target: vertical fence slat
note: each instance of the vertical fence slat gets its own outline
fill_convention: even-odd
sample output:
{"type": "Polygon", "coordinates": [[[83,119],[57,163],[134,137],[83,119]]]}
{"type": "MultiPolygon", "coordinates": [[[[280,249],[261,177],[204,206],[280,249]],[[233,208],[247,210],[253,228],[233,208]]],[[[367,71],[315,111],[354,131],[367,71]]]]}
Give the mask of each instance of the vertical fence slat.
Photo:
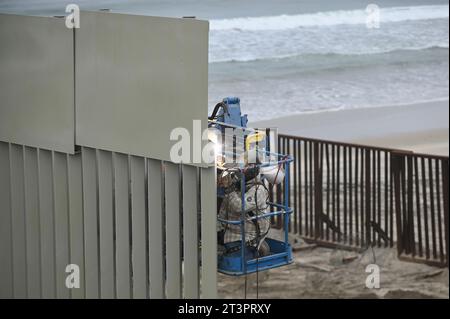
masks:
{"type": "MultiPolygon", "coordinates": [[[[290,149],[291,151],[291,139],[285,139],[285,152],[284,154],[292,155],[290,149]]],[[[287,201],[286,201],[289,207],[291,207],[291,185],[288,185],[288,190],[284,193],[287,194],[287,201]]],[[[288,227],[288,231],[291,232],[293,228],[292,227],[292,223],[289,223],[288,227]]],[[[284,220],[286,217],[287,216],[282,216],[283,224],[284,226],[284,220]]],[[[291,181],[293,180],[291,176],[289,176],[289,181],[291,181]]],[[[291,169],[290,172],[292,171],[291,169]]]]}
{"type": "Polygon", "coordinates": [[[298,189],[298,205],[297,209],[298,221],[298,231],[300,235],[303,235],[303,227],[304,223],[303,218],[304,214],[303,213],[303,208],[302,206],[303,202],[302,198],[303,194],[302,189],[304,184],[302,176],[302,162],[301,160],[303,151],[301,150],[302,144],[301,140],[297,140],[297,150],[298,152],[296,156],[297,165],[298,169],[297,171],[298,189]]]}
{"type": "Polygon", "coordinates": [[[217,275],[216,271],[217,267],[217,245],[216,224],[217,220],[216,185],[216,171],[215,167],[201,168],[201,241],[202,251],[201,255],[202,259],[201,278],[201,298],[217,298],[217,275]]]}
{"type": "MultiPolygon", "coordinates": [[[[282,201],[282,185],[279,185],[279,184],[275,186],[276,188],[276,203],[280,204],[282,201]]],[[[277,149],[279,153],[282,153],[283,151],[283,146],[282,139],[278,134],[277,143],[277,149]]],[[[281,221],[280,216],[275,216],[275,220],[276,226],[275,226],[278,230],[281,226],[281,221]]]]}
{"type": "MultiPolygon", "coordinates": [[[[366,205],[366,198],[371,195],[366,193],[366,178],[367,178],[365,173],[367,169],[365,166],[367,153],[363,148],[356,148],[356,163],[360,163],[359,164],[359,171],[358,168],[358,164],[357,164],[356,171],[358,172],[360,181],[358,183],[358,178],[355,178],[356,198],[355,204],[356,208],[356,223],[357,235],[359,238],[359,245],[362,247],[368,247],[371,243],[367,241],[367,237],[371,238],[370,237],[370,227],[368,230],[366,226],[369,221],[370,224],[370,213],[368,217],[365,209],[366,205]],[[359,189],[359,198],[358,195],[358,187],[359,189]],[[358,161],[358,155],[360,158],[358,161]],[[360,221],[357,221],[359,217],[360,221]]],[[[370,179],[369,184],[370,186],[370,179]]]]}
{"type": "Polygon", "coordinates": [[[38,179],[38,169],[37,148],[24,147],[24,165],[25,169],[24,173],[25,179],[25,206],[26,228],[27,273],[27,278],[28,298],[40,298],[41,294],[41,273],[40,268],[41,264],[40,259],[40,229],[39,206],[38,179]]]}
{"type": "Polygon", "coordinates": [[[357,246],[364,246],[364,222],[363,224],[364,208],[365,204],[364,199],[364,191],[365,187],[364,180],[364,155],[363,150],[359,148],[355,148],[355,181],[354,185],[355,193],[355,211],[354,220],[355,228],[354,226],[355,234],[355,242],[357,246]]]}
{"type": "Polygon", "coordinates": [[[439,256],[441,263],[445,263],[445,257],[443,237],[441,209],[441,203],[442,203],[441,199],[440,188],[441,188],[440,181],[440,161],[436,159],[435,162],[435,168],[436,190],[436,204],[437,208],[436,212],[437,214],[438,232],[439,254],[439,256]]]}
{"type": "Polygon", "coordinates": [[[350,157],[350,177],[352,188],[350,191],[350,202],[351,208],[350,208],[352,217],[350,220],[350,227],[352,230],[352,237],[354,237],[354,244],[362,246],[365,239],[363,235],[364,233],[364,227],[363,218],[364,212],[362,204],[360,208],[359,201],[359,193],[361,190],[361,203],[363,202],[362,198],[364,184],[363,183],[363,179],[364,175],[363,172],[364,166],[362,149],[361,152],[361,163],[360,160],[360,148],[355,147],[355,164],[353,167],[353,162],[350,157]],[[360,211],[361,213],[361,223],[359,222],[360,218],[360,211]],[[354,176],[354,180],[352,180],[352,173],[354,176]],[[360,171],[360,165],[361,167],[361,174],[360,171]],[[351,172],[354,170],[354,173],[351,172]],[[361,178],[361,181],[358,179],[361,178]]]}
{"type": "Polygon", "coordinates": [[[429,231],[428,212],[427,190],[426,181],[426,177],[425,160],[424,158],[420,158],[421,162],[422,178],[422,194],[424,211],[425,243],[425,251],[426,259],[429,259],[430,255],[429,237],[430,237],[429,231]]]}
{"type": "MultiPolygon", "coordinates": [[[[377,152],[377,209],[377,223],[379,227],[382,227],[381,216],[381,204],[382,200],[381,193],[381,153],[379,149],[377,152]]],[[[381,236],[377,231],[378,246],[381,247],[381,236]]]]}
{"type": "Polygon", "coordinates": [[[376,179],[376,151],[374,150],[369,152],[369,155],[371,163],[369,170],[370,178],[370,192],[365,194],[370,197],[371,201],[370,217],[368,221],[366,221],[366,226],[368,226],[365,231],[369,230],[370,235],[370,242],[374,247],[376,244],[376,233],[373,228],[372,225],[373,222],[376,222],[376,204],[377,200],[376,179]]]}
{"type": "Polygon", "coordinates": [[[99,150],[97,151],[98,161],[98,179],[99,205],[100,243],[100,288],[101,298],[110,299],[115,297],[115,278],[114,245],[114,228],[113,201],[113,178],[112,174],[113,170],[112,163],[112,153],[105,151],[99,150]]]}
{"type": "Polygon", "coordinates": [[[116,254],[115,253],[116,271],[116,296],[121,299],[131,298],[131,272],[130,231],[129,187],[129,166],[128,155],[113,153],[114,178],[115,222],[116,254]]]}
{"type": "Polygon", "coordinates": [[[180,184],[179,167],[178,165],[170,163],[165,163],[166,168],[165,177],[166,216],[166,269],[167,279],[166,286],[167,298],[181,298],[181,263],[180,258],[181,254],[180,235],[181,226],[180,219],[180,199],[179,188],[180,184]]]}
{"type": "Polygon", "coordinates": [[[398,199],[401,198],[401,181],[402,183],[401,175],[401,171],[404,169],[402,164],[403,158],[397,154],[392,156],[391,160],[392,160],[393,173],[394,181],[395,203],[396,221],[397,237],[398,235],[397,245],[397,249],[398,255],[401,255],[403,251],[403,241],[400,237],[402,233],[402,213],[401,206],[402,208],[401,201],[398,199]]]}
{"type": "Polygon", "coordinates": [[[340,242],[342,241],[341,235],[342,231],[341,230],[341,165],[341,157],[340,159],[341,153],[341,147],[337,145],[336,158],[337,163],[336,166],[337,177],[336,180],[337,185],[336,196],[336,202],[337,200],[336,207],[336,215],[337,216],[333,217],[333,222],[335,222],[338,230],[337,241],[340,242]]]}
{"type": "Polygon", "coordinates": [[[388,155],[385,151],[384,154],[384,229],[389,239],[389,240],[385,242],[385,247],[388,247],[390,241],[392,241],[392,237],[389,237],[389,183],[389,168],[388,155]]]}
{"type": "Polygon", "coordinates": [[[314,222],[314,237],[317,239],[322,239],[320,230],[321,222],[321,218],[322,212],[321,208],[322,204],[318,202],[322,201],[322,186],[321,179],[322,169],[320,165],[319,144],[314,142],[314,149],[313,147],[314,153],[314,197],[315,201],[314,208],[315,209],[314,214],[315,217],[314,222]]]}
{"type": "Polygon", "coordinates": [[[418,243],[418,253],[421,258],[423,255],[422,231],[422,221],[421,210],[420,195],[419,180],[420,182],[419,175],[418,160],[416,156],[414,159],[414,167],[415,175],[414,173],[415,187],[415,193],[416,207],[417,221],[418,243]]]}
{"type": "MultiPolygon", "coordinates": [[[[332,159],[332,194],[331,192],[332,198],[332,213],[329,217],[332,223],[336,223],[336,210],[337,206],[336,191],[336,173],[337,175],[336,166],[336,157],[335,159],[336,153],[336,148],[334,144],[333,144],[331,149],[332,159]]],[[[333,228],[332,230],[331,228],[332,234],[332,239],[334,243],[336,240],[336,233],[333,228]]]]}
{"type": "Polygon", "coordinates": [[[293,145],[293,150],[292,155],[294,159],[293,163],[294,167],[294,169],[290,171],[293,175],[293,183],[294,183],[293,187],[294,207],[293,206],[294,211],[293,215],[294,219],[293,228],[293,233],[297,234],[298,232],[298,181],[297,177],[298,169],[298,157],[297,140],[295,139],[292,141],[293,145]]]}
{"type": "Polygon", "coordinates": [[[198,284],[199,280],[198,235],[197,196],[198,198],[197,187],[198,183],[197,178],[197,168],[192,166],[185,165],[183,168],[183,225],[184,229],[183,233],[184,251],[184,298],[191,299],[199,297],[199,288],[198,284]]]}
{"type": "Polygon", "coordinates": [[[316,209],[314,201],[314,195],[315,181],[313,177],[315,173],[313,170],[314,163],[313,156],[313,151],[314,153],[313,146],[314,142],[310,142],[309,153],[309,161],[308,159],[309,166],[309,175],[310,186],[309,190],[310,216],[310,232],[312,236],[316,236],[314,233],[314,228],[315,220],[313,216],[316,209]]]}
{"type": "Polygon", "coordinates": [[[430,208],[431,226],[432,246],[433,258],[436,259],[437,257],[437,252],[436,231],[436,224],[435,217],[436,213],[435,206],[435,198],[433,176],[433,166],[432,159],[428,157],[428,170],[429,178],[430,202],[430,208]]]}
{"type": "Polygon", "coordinates": [[[449,265],[450,248],[449,245],[449,169],[448,164],[449,166],[449,159],[445,160],[442,160],[442,172],[443,194],[443,207],[444,221],[445,235],[446,257],[446,262],[447,268],[449,265]]]}
{"type": "Polygon", "coordinates": [[[133,285],[133,297],[139,299],[147,298],[147,265],[146,242],[146,222],[145,209],[146,205],[145,188],[145,165],[144,158],[133,156],[131,156],[130,164],[131,168],[131,186],[132,220],[132,263],[133,285]]]}
{"type": "Polygon", "coordinates": [[[304,165],[304,177],[305,175],[304,191],[305,197],[304,195],[305,201],[304,199],[305,207],[305,235],[309,237],[312,237],[309,227],[310,222],[309,201],[309,187],[308,183],[309,183],[308,157],[308,142],[304,142],[304,161],[303,159],[304,165]]]}
{"type": "Polygon", "coordinates": [[[374,228],[373,227],[373,223],[377,223],[377,205],[376,207],[377,201],[377,186],[376,188],[377,182],[377,174],[376,176],[377,168],[377,158],[376,153],[378,153],[374,150],[371,154],[371,159],[372,163],[371,170],[371,194],[370,192],[372,199],[371,217],[368,222],[369,228],[371,231],[372,236],[371,240],[374,247],[377,243],[377,234],[374,228]]]}
{"type": "Polygon", "coordinates": [[[407,221],[406,225],[408,230],[408,239],[410,250],[413,256],[416,254],[415,243],[414,227],[413,210],[413,181],[412,177],[413,177],[412,157],[408,155],[407,160],[407,195],[408,199],[407,210],[407,221]]]}
{"type": "Polygon", "coordinates": [[[343,238],[344,242],[347,242],[348,238],[348,218],[347,220],[348,210],[347,206],[348,202],[347,195],[348,195],[347,186],[347,176],[348,172],[347,167],[348,169],[347,160],[347,150],[348,150],[347,146],[344,146],[343,151],[343,224],[344,222],[343,229],[343,238]]]}
{"type": "Polygon", "coordinates": [[[78,265],[80,272],[80,288],[72,289],[72,298],[80,299],[85,297],[85,282],[84,277],[85,273],[84,264],[84,258],[83,213],[82,179],[82,173],[81,154],[68,155],[68,171],[69,203],[70,245],[70,263],[78,265]]]}
{"type": "Polygon", "coordinates": [[[11,178],[11,203],[12,225],[13,260],[13,266],[14,298],[27,298],[26,253],[25,215],[25,208],[24,201],[25,197],[24,192],[24,172],[23,147],[15,144],[10,144],[10,156],[11,178]]]}
{"type": "Polygon", "coordinates": [[[164,298],[165,293],[164,288],[164,257],[163,253],[164,249],[163,226],[164,228],[163,215],[163,207],[162,198],[163,194],[162,181],[162,165],[161,161],[150,159],[148,161],[148,184],[149,229],[149,269],[150,291],[150,298],[164,298]]]}
{"type": "Polygon", "coordinates": [[[9,144],[0,141],[0,262],[0,299],[13,298],[13,267],[12,262],[13,258],[12,245],[12,229],[11,210],[10,163],[9,144]]]}
{"type": "MultiPolygon", "coordinates": [[[[315,176],[317,176],[317,180],[313,180],[315,188],[315,183],[319,184],[318,188],[320,189],[320,194],[317,202],[311,198],[311,202],[314,207],[314,211],[311,212],[314,213],[317,211],[320,212],[320,216],[317,220],[319,224],[319,236],[322,240],[324,237],[324,224],[322,218],[324,216],[323,199],[323,178],[324,172],[323,174],[324,160],[324,143],[318,143],[319,145],[318,153],[319,159],[318,163],[319,170],[318,174],[314,173],[315,176]]],[[[328,223],[327,226],[328,228],[328,223]]]]}
{"type": "Polygon", "coordinates": [[[359,222],[359,226],[360,242],[361,247],[368,247],[370,244],[370,227],[367,227],[367,222],[370,221],[370,192],[367,192],[368,189],[370,190],[370,150],[366,150],[362,148],[360,150],[361,163],[360,164],[360,176],[361,180],[360,185],[360,214],[358,214],[360,218],[359,222]],[[367,203],[369,208],[367,210],[367,203]],[[369,165],[366,164],[369,162],[369,165]],[[369,179],[366,178],[369,176],[369,179]],[[368,184],[369,188],[367,188],[368,184]]]}
{"type": "Polygon", "coordinates": [[[58,298],[68,298],[71,296],[71,292],[66,286],[66,268],[69,263],[70,254],[69,239],[69,223],[68,200],[68,177],[67,154],[55,152],[53,154],[53,168],[54,190],[55,223],[56,257],[56,278],[57,288],[56,290],[58,298]]]}
{"type": "Polygon", "coordinates": [[[389,198],[389,203],[390,221],[389,219],[390,227],[390,234],[391,242],[390,240],[391,245],[389,246],[393,247],[394,243],[394,217],[395,213],[394,204],[394,182],[393,173],[394,167],[393,169],[392,153],[389,153],[389,161],[388,161],[390,169],[389,180],[390,193],[389,198]]]}
{"type": "Polygon", "coordinates": [[[98,216],[97,181],[96,154],[94,149],[86,148],[82,148],[82,163],[83,195],[84,227],[85,270],[85,284],[86,298],[100,298],[99,271],[99,260],[98,256],[99,252],[98,229],[99,225],[98,216]]]}
{"type": "Polygon", "coordinates": [[[40,212],[41,244],[42,298],[55,298],[56,294],[55,259],[56,261],[55,250],[54,203],[53,192],[53,172],[52,151],[39,150],[38,160],[39,172],[39,208],[40,212]]]}
{"type": "Polygon", "coordinates": [[[371,230],[370,226],[371,216],[371,199],[372,195],[371,182],[371,151],[366,149],[365,154],[365,209],[365,244],[370,247],[371,243],[371,230]]]}
{"type": "MultiPolygon", "coordinates": [[[[356,184],[353,183],[353,158],[353,148],[349,148],[349,228],[348,226],[349,232],[349,245],[353,245],[354,241],[353,228],[353,216],[354,212],[353,207],[353,194],[354,192],[357,197],[357,193],[356,188],[357,190],[356,184]]],[[[355,163],[355,167],[356,167],[355,171],[356,177],[355,175],[355,180],[357,180],[357,170],[358,161],[356,158],[355,163]]],[[[355,210],[356,212],[358,206],[357,204],[357,200],[356,201],[355,206],[355,210]]]]}
{"type": "Polygon", "coordinates": [[[402,221],[401,228],[402,234],[401,232],[403,243],[403,247],[406,254],[410,254],[410,250],[409,241],[405,240],[408,238],[409,231],[407,223],[408,210],[407,203],[408,194],[407,181],[407,166],[406,157],[403,156],[402,162],[401,179],[401,195],[397,198],[401,204],[402,208],[401,212],[402,214],[402,221]]]}
{"type": "MultiPolygon", "coordinates": [[[[325,149],[325,160],[327,168],[326,179],[326,213],[327,217],[331,217],[330,210],[330,205],[331,207],[330,198],[331,194],[330,185],[330,179],[331,171],[330,173],[331,168],[330,161],[329,146],[330,145],[326,144],[324,145],[325,149]]],[[[327,224],[326,229],[326,239],[328,242],[329,238],[329,228],[327,224]]],[[[316,178],[315,181],[317,181],[316,178]]],[[[316,195],[316,194],[317,193],[313,194],[316,195]]]]}

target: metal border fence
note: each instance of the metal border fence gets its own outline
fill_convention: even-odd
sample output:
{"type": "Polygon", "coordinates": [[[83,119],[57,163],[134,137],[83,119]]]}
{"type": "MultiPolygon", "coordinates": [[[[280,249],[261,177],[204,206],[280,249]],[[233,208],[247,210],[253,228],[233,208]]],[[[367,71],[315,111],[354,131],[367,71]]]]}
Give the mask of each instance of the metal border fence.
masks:
{"type": "MultiPolygon", "coordinates": [[[[293,155],[295,160],[291,173],[291,192],[288,196],[289,205],[293,207],[294,211],[291,222],[290,232],[324,246],[355,250],[363,250],[371,246],[386,247],[397,246],[399,258],[411,261],[422,262],[441,267],[448,266],[448,168],[449,158],[444,156],[434,156],[393,149],[278,134],[278,152],[293,155]]],[[[284,195],[283,185],[274,188],[270,196],[280,203],[284,195]]],[[[274,218],[275,225],[280,225],[283,220],[274,218]]]]}
{"type": "Polygon", "coordinates": [[[74,155],[9,143],[0,142],[0,298],[214,298],[216,294],[216,220],[215,167],[202,168],[85,147],[80,147],[74,155]],[[67,275],[66,268],[70,263],[79,266],[80,287],[71,289],[66,286],[67,275]]]}

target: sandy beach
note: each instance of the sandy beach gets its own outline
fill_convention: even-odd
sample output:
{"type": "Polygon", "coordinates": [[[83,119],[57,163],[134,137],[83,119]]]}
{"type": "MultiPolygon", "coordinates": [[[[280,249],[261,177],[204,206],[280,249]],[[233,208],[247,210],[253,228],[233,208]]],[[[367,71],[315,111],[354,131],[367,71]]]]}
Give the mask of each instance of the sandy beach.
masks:
{"type": "MultiPolygon", "coordinates": [[[[395,248],[379,248],[369,249],[360,253],[329,249],[321,247],[316,247],[308,250],[294,253],[294,262],[286,266],[259,273],[258,278],[253,274],[247,276],[247,298],[256,298],[258,293],[258,298],[265,299],[289,298],[308,299],[314,298],[323,299],[344,299],[348,298],[361,299],[422,299],[437,298],[448,299],[448,268],[442,269],[421,264],[398,261],[395,248]],[[367,274],[365,270],[367,265],[375,262],[379,265],[381,276],[379,289],[368,289],[365,285],[367,274]]],[[[245,298],[245,278],[228,276],[219,273],[219,297],[224,298],[245,298]]]]}
{"type": "Polygon", "coordinates": [[[299,136],[332,140],[395,148],[409,150],[420,153],[443,155],[449,155],[449,101],[438,101],[415,104],[385,107],[379,107],[308,113],[250,123],[253,127],[277,127],[280,133],[299,136]]]}

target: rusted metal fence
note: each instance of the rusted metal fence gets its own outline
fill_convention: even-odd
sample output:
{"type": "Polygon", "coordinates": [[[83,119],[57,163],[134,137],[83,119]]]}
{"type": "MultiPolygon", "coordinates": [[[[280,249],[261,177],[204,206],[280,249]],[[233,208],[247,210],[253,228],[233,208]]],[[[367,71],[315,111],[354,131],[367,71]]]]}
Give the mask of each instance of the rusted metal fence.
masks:
{"type": "Polygon", "coordinates": [[[427,155],[394,153],[393,158],[394,192],[397,229],[397,244],[398,254],[401,259],[423,262],[439,266],[448,266],[449,247],[448,242],[448,181],[449,173],[448,169],[449,161],[448,157],[444,157],[427,155]]]}
{"type": "MultiPolygon", "coordinates": [[[[289,231],[306,239],[325,246],[362,250],[371,246],[392,247],[396,244],[401,258],[416,261],[422,261],[441,266],[448,265],[448,157],[440,157],[416,154],[392,149],[284,135],[278,135],[278,152],[292,155],[295,159],[291,173],[291,191],[288,196],[289,204],[294,210],[289,231]]],[[[272,197],[277,201],[281,201],[284,193],[282,186],[273,188],[272,197]]],[[[280,219],[273,222],[280,225],[280,219]]]]}

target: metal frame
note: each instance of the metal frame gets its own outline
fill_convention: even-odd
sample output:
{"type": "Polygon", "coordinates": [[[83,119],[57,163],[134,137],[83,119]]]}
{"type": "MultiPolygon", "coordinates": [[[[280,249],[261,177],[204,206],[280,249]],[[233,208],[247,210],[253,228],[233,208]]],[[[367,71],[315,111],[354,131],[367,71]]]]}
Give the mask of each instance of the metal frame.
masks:
{"type": "MultiPolygon", "coordinates": [[[[312,242],[329,247],[336,247],[352,250],[364,250],[371,246],[388,247],[397,246],[399,257],[405,260],[422,262],[443,267],[448,266],[448,196],[448,157],[414,153],[410,151],[286,135],[279,134],[278,138],[279,152],[290,154],[295,158],[292,174],[294,178],[293,193],[288,199],[294,208],[293,222],[290,231],[312,242]]],[[[272,196],[280,203],[283,187],[279,187],[273,191],[272,196]]],[[[280,228],[281,219],[274,218],[274,224],[280,228]]]]}
{"type": "MultiPolygon", "coordinates": [[[[241,240],[240,254],[240,258],[233,263],[240,263],[239,269],[227,270],[221,263],[228,257],[219,257],[219,272],[230,275],[243,275],[249,273],[281,266],[292,262],[291,247],[288,240],[288,235],[290,224],[290,215],[294,212],[289,205],[290,171],[289,165],[295,160],[290,156],[272,152],[268,149],[262,152],[270,158],[274,157],[278,160],[255,165],[260,168],[275,165],[280,165],[285,169],[284,190],[284,203],[278,203],[268,202],[270,212],[250,218],[253,220],[264,218],[276,218],[283,219],[284,241],[280,242],[270,239],[274,246],[281,245],[280,251],[265,257],[247,260],[246,251],[246,245],[245,240],[241,240]]],[[[241,238],[245,238],[245,224],[248,219],[245,218],[246,213],[245,198],[245,191],[241,191],[241,197],[242,206],[241,209],[241,220],[237,221],[224,220],[218,217],[219,222],[226,224],[240,225],[241,229],[241,238]]],[[[255,129],[243,127],[217,121],[209,120],[210,126],[220,126],[238,129],[244,132],[255,132],[255,129]]],[[[246,182],[245,175],[245,167],[237,167],[232,169],[240,174],[241,184],[241,190],[245,189],[246,182]]],[[[224,142],[222,145],[222,154],[227,155],[224,142]]],[[[236,135],[233,135],[233,148],[236,148],[236,135]]],[[[230,154],[231,158],[236,159],[236,153],[230,154]]],[[[221,138],[225,139],[225,133],[221,138]]],[[[219,171],[222,168],[218,167],[219,171]]]]}
{"type": "Polygon", "coordinates": [[[58,153],[15,144],[0,142],[0,257],[0,298],[206,298],[215,298],[217,294],[217,273],[215,168],[201,168],[84,147],[75,154],[58,153]],[[65,285],[67,264],[78,264],[80,272],[80,288],[68,289],[65,285]],[[202,236],[198,235],[200,222],[202,236]]]}

